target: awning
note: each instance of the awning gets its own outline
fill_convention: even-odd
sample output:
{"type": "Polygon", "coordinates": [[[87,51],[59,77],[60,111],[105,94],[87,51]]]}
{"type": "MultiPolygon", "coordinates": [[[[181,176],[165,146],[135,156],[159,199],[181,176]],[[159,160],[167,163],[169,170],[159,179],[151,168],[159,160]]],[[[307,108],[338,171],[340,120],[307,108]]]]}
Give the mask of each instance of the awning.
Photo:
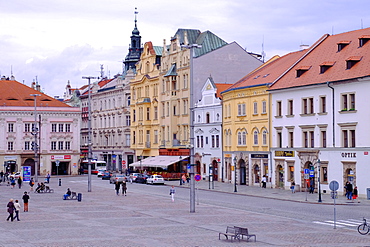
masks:
{"type": "Polygon", "coordinates": [[[187,159],[190,156],[157,156],[153,157],[149,157],[144,159],[140,161],[135,162],[130,164],[130,166],[141,167],[139,166],[146,167],[154,167],[167,168],[168,166],[183,160],[187,159]]]}

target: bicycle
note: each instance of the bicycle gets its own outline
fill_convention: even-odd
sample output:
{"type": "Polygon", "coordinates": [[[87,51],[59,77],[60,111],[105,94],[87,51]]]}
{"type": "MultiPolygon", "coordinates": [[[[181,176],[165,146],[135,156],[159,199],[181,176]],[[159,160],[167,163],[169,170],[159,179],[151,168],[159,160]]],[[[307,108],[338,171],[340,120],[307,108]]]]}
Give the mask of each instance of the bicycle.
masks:
{"type": "Polygon", "coordinates": [[[370,229],[370,225],[369,225],[364,217],[363,218],[364,223],[360,224],[357,229],[358,231],[361,235],[365,235],[369,233],[370,229]]]}

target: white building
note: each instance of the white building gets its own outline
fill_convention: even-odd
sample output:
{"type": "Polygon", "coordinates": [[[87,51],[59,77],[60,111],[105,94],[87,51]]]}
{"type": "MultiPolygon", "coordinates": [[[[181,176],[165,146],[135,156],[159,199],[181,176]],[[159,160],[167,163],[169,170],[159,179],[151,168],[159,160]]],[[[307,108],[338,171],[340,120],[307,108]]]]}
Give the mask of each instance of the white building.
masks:
{"type": "Polygon", "coordinates": [[[322,193],[330,193],[329,185],[331,181],[336,180],[339,184],[339,191],[343,194],[345,182],[349,181],[359,188],[359,194],[366,195],[366,188],[370,188],[370,180],[368,179],[370,159],[370,133],[368,126],[370,119],[370,109],[367,103],[367,99],[370,88],[370,70],[368,66],[370,61],[370,28],[330,36],[326,34],[319,40],[279,79],[275,81],[271,87],[272,103],[272,149],[273,183],[275,187],[289,188],[292,180],[301,187],[305,188],[312,182],[317,192],[320,185],[322,193]]]}

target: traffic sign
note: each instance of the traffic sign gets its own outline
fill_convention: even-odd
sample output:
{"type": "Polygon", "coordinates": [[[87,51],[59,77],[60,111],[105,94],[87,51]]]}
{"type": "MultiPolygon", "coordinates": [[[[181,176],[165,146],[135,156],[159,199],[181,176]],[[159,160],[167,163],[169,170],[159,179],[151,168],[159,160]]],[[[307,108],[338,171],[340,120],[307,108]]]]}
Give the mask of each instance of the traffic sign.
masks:
{"type": "Polygon", "coordinates": [[[125,165],[126,163],[126,161],[124,160],[122,160],[122,165],[125,165]]]}
{"type": "Polygon", "coordinates": [[[310,172],[309,171],[311,170],[307,169],[304,169],[304,174],[309,174],[310,172]]]}
{"type": "Polygon", "coordinates": [[[330,182],[329,187],[332,191],[337,191],[339,187],[339,183],[335,180],[334,180],[330,182]]]}
{"type": "Polygon", "coordinates": [[[196,181],[200,181],[201,179],[201,175],[200,174],[196,174],[194,177],[194,178],[196,181]]]}
{"type": "Polygon", "coordinates": [[[304,179],[309,179],[309,174],[304,174],[304,179]]]}
{"type": "Polygon", "coordinates": [[[61,161],[57,160],[55,161],[57,168],[59,166],[60,162],[61,161]]]}

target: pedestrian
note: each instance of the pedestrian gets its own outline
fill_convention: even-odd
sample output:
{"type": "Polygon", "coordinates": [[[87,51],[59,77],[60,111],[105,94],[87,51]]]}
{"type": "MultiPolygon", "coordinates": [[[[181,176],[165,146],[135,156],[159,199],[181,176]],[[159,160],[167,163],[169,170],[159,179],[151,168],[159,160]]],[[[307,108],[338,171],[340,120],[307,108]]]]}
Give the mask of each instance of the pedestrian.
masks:
{"type": "Polygon", "coordinates": [[[309,192],[311,194],[315,193],[314,192],[314,182],[312,178],[310,181],[310,186],[309,189],[310,187],[309,192]]]}
{"type": "Polygon", "coordinates": [[[15,215],[14,219],[17,219],[17,221],[20,221],[19,216],[19,212],[21,208],[21,206],[18,201],[19,200],[15,200],[14,206],[15,210],[15,215]]]}
{"type": "Polygon", "coordinates": [[[1,169],[0,176],[1,181],[0,182],[4,182],[5,181],[3,169],[2,171],[1,169]]]}
{"type": "Polygon", "coordinates": [[[290,188],[293,194],[294,192],[295,194],[295,183],[293,180],[291,183],[291,187],[290,188]]]}
{"type": "Polygon", "coordinates": [[[188,173],[186,176],[186,180],[188,184],[190,181],[190,177],[188,173]]]}
{"type": "Polygon", "coordinates": [[[23,197],[22,197],[24,208],[24,212],[28,212],[29,200],[30,198],[26,191],[25,190],[23,197]]]}
{"type": "Polygon", "coordinates": [[[9,221],[10,218],[12,222],[14,220],[13,216],[14,212],[14,206],[13,199],[10,199],[10,200],[7,205],[8,210],[7,208],[7,210],[9,214],[9,215],[6,220],[9,221]]]}
{"type": "Polygon", "coordinates": [[[31,178],[29,183],[30,187],[30,191],[33,191],[33,187],[35,183],[34,184],[34,180],[35,179],[31,178]]]}
{"type": "Polygon", "coordinates": [[[22,186],[22,181],[23,183],[21,176],[19,176],[17,181],[19,188],[20,190],[22,186]]]}
{"type": "Polygon", "coordinates": [[[359,204],[360,202],[358,199],[358,190],[357,186],[355,186],[353,191],[353,195],[352,198],[354,202],[356,199],[359,204]]]}
{"type": "Polygon", "coordinates": [[[347,200],[352,200],[353,187],[351,183],[349,181],[347,185],[346,183],[347,196],[347,200]]]}
{"type": "Polygon", "coordinates": [[[125,195],[126,197],[127,193],[127,185],[126,181],[123,181],[122,184],[122,195],[125,195]]]}
{"type": "Polygon", "coordinates": [[[266,175],[264,175],[262,179],[262,188],[266,188],[266,175]]]}
{"type": "Polygon", "coordinates": [[[67,200],[67,198],[71,196],[72,193],[69,187],[67,190],[67,191],[63,196],[63,200],[67,200]]]}
{"type": "Polygon", "coordinates": [[[184,173],[182,176],[182,183],[185,184],[186,182],[186,177],[184,173]]]}
{"type": "Polygon", "coordinates": [[[49,185],[50,181],[50,176],[51,178],[49,171],[46,176],[46,183],[48,183],[49,185]]]}
{"type": "Polygon", "coordinates": [[[11,176],[10,181],[11,188],[14,188],[16,183],[14,177],[12,177],[11,176]]]}
{"type": "Polygon", "coordinates": [[[116,181],[115,186],[115,188],[117,196],[119,195],[120,185],[118,181],[116,181]]]}
{"type": "Polygon", "coordinates": [[[175,196],[175,192],[176,192],[174,187],[172,184],[172,187],[170,189],[170,193],[172,201],[173,202],[174,202],[175,196]]]}

